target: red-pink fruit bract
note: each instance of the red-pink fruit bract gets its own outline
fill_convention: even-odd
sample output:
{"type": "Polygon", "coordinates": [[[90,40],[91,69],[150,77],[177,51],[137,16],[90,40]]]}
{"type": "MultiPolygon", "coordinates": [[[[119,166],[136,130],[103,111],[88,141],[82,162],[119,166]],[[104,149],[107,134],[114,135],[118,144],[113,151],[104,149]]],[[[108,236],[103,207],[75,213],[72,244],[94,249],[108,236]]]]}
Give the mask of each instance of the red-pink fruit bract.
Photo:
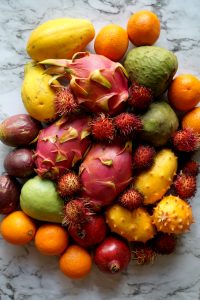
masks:
{"type": "Polygon", "coordinates": [[[103,206],[111,204],[118,194],[119,194],[128,186],[131,181],[132,169],[132,151],[131,142],[128,142],[124,145],[113,144],[111,145],[99,144],[93,145],[80,167],[80,179],[82,183],[83,191],[83,197],[88,198],[98,206],[103,206]]]}
{"type": "Polygon", "coordinates": [[[73,56],[72,60],[60,59],[49,59],[40,63],[44,64],[53,65],[57,67],[50,67],[47,72],[53,74],[62,74],[70,80],[70,86],[77,99],[78,103],[86,107],[89,111],[96,112],[107,112],[113,115],[121,111],[123,107],[123,103],[128,99],[128,82],[126,72],[122,65],[119,63],[114,62],[107,58],[101,55],[88,53],[89,52],[79,52],[73,56]]]}
{"type": "Polygon", "coordinates": [[[87,221],[86,223],[82,223],[80,227],[75,226],[71,226],[67,229],[70,235],[75,241],[77,243],[83,247],[90,247],[95,245],[98,244],[103,241],[106,235],[107,229],[105,220],[103,216],[99,215],[91,215],[87,221]]]}
{"type": "Polygon", "coordinates": [[[130,249],[126,243],[118,238],[112,237],[107,237],[101,244],[96,247],[94,254],[94,261],[98,268],[103,272],[114,274],[115,274],[124,270],[128,265],[131,259],[131,253],[130,249]]]}
{"type": "Polygon", "coordinates": [[[37,168],[36,170],[39,176],[48,177],[54,179],[63,174],[67,169],[71,169],[77,161],[81,160],[84,154],[88,148],[90,144],[89,133],[90,135],[89,126],[89,117],[85,116],[77,116],[75,117],[64,117],[54,123],[48,127],[40,131],[38,138],[37,146],[35,156],[35,163],[37,168]]]}

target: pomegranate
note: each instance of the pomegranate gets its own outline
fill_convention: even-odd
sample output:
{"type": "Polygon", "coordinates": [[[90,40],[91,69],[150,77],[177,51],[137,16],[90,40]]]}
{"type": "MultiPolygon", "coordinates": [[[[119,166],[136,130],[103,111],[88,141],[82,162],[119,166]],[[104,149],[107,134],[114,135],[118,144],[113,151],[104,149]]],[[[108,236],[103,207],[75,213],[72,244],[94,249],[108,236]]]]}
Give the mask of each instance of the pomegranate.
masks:
{"type": "Polygon", "coordinates": [[[87,222],[82,224],[80,227],[74,226],[70,226],[68,230],[68,231],[71,236],[80,246],[85,247],[90,247],[95,245],[103,241],[106,235],[107,229],[105,220],[103,216],[97,215],[91,215],[87,222]]]}
{"type": "Polygon", "coordinates": [[[94,261],[98,268],[103,272],[114,274],[120,272],[125,269],[128,265],[131,259],[131,252],[129,246],[122,240],[118,238],[111,236],[105,239],[101,244],[96,247],[94,254],[94,261]]]}

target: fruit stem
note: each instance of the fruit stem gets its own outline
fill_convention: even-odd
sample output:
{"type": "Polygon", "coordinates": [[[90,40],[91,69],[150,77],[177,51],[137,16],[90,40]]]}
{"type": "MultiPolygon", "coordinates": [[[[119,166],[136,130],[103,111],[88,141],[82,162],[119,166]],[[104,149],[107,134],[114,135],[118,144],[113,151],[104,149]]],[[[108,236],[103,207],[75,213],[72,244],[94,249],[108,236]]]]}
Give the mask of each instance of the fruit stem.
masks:
{"type": "Polygon", "coordinates": [[[110,271],[112,271],[110,272],[114,274],[120,271],[120,266],[118,261],[116,260],[114,260],[110,262],[108,266],[110,271]]]}

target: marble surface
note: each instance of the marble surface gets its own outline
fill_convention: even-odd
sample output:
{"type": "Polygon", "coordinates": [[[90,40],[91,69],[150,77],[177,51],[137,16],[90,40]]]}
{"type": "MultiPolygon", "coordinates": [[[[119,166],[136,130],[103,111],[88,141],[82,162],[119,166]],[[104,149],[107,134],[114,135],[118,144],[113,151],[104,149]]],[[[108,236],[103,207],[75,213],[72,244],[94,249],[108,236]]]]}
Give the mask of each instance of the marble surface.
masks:
{"type": "MultiPolygon", "coordinates": [[[[90,275],[85,279],[78,281],[69,280],[58,271],[58,259],[45,257],[39,254],[32,245],[25,247],[17,247],[7,244],[0,237],[0,300],[7,300],[11,299],[18,300],[60,300],[68,299],[73,300],[108,299],[161,300],[165,299],[176,300],[200,300],[200,188],[196,196],[192,201],[196,223],[192,227],[190,233],[186,234],[180,239],[175,254],[168,256],[159,257],[154,265],[144,266],[137,266],[133,261],[126,272],[116,276],[108,276],[101,273],[94,267],[90,275]]],[[[112,22],[120,24],[125,27],[128,17],[134,12],[140,9],[149,9],[157,13],[161,21],[161,35],[157,45],[165,47],[175,52],[179,61],[179,68],[178,73],[189,72],[200,76],[200,40],[199,36],[200,28],[200,21],[199,17],[200,5],[200,0],[164,0],[160,1],[150,0],[76,0],[50,0],[46,1],[36,0],[0,0],[0,38],[1,44],[0,67],[0,121],[9,115],[24,111],[20,96],[20,87],[23,76],[23,66],[28,59],[25,49],[27,39],[32,29],[48,19],[60,17],[88,17],[94,24],[97,32],[101,26],[112,22]]],[[[9,149],[1,144],[0,149],[0,169],[3,169],[2,164],[5,156],[9,149]]],[[[91,43],[90,50],[94,47],[91,43]]]]}

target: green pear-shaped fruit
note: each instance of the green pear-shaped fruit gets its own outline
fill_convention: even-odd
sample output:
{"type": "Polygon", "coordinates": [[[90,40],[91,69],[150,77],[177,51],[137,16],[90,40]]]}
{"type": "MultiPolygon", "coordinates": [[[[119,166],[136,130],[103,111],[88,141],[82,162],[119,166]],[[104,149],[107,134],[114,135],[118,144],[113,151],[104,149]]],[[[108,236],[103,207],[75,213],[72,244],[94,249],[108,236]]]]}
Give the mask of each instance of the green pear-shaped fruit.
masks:
{"type": "Polygon", "coordinates": [[[50,222],[61,223],[63,218],[64,201],[63,201],[57,192],[55,183],[50,180],[46,179],[41,179],[38,175],[33,178],[28,180],[23,186],[20,197],[20,205],[22,210],[28,215],[33,218],[38,220],[50,222]]]}

